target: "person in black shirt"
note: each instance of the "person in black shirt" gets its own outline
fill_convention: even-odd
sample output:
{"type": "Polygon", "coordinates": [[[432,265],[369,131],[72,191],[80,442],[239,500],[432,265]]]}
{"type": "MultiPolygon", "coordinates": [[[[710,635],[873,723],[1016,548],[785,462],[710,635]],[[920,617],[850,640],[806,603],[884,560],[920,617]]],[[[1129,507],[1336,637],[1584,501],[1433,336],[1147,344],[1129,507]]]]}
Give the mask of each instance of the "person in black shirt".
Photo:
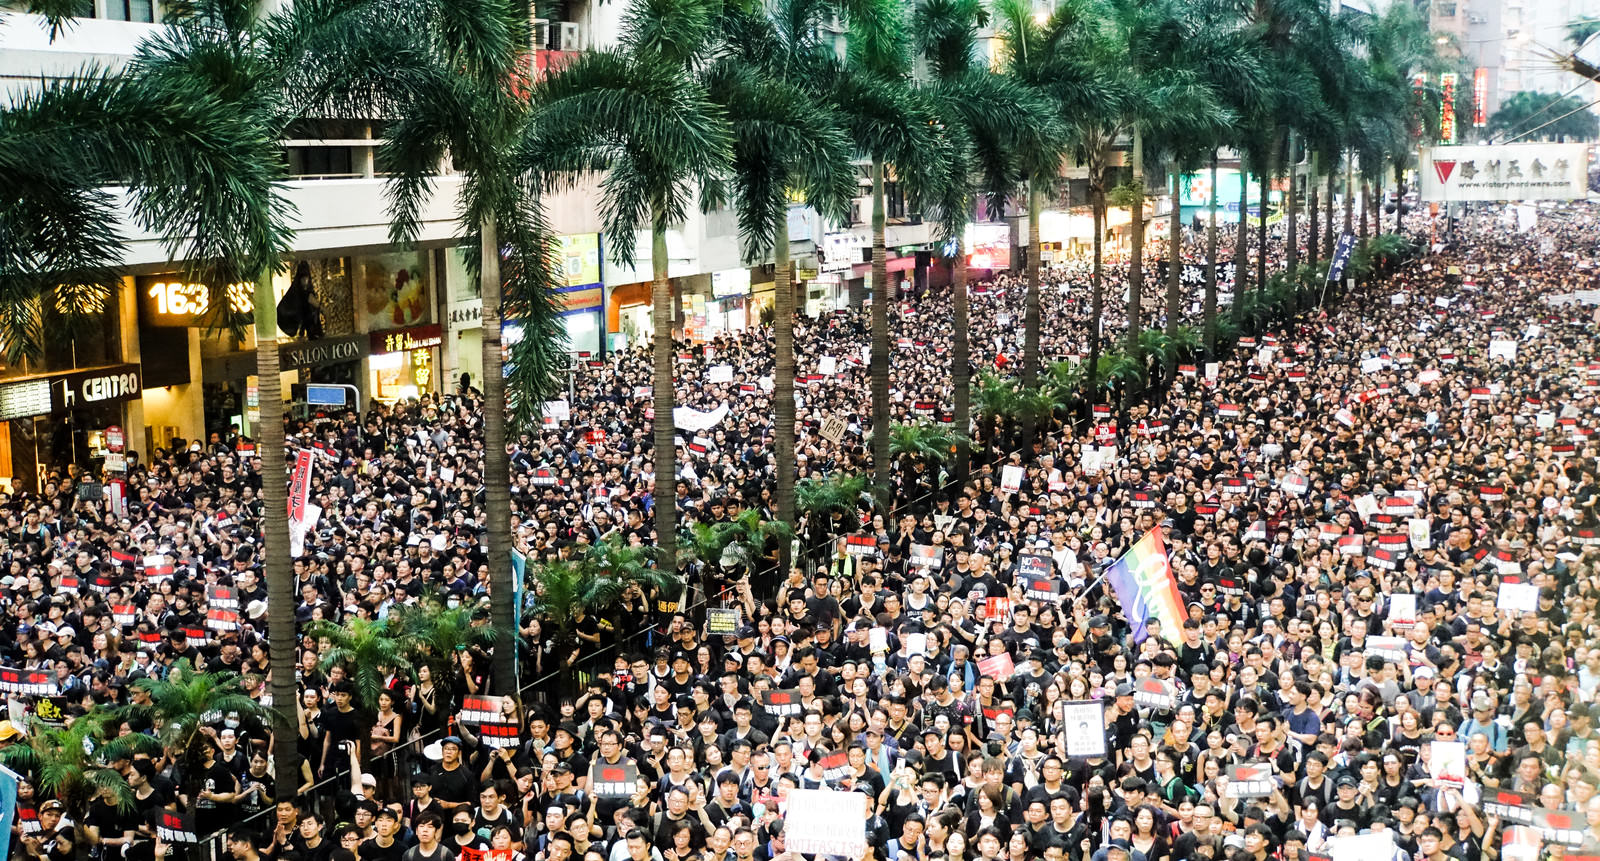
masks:
{"type": "Polygon", "coordinates": [[[433,777],[432,794],[444,811],[450,814],[459,809],[470,809],[478,798],[479,781],[462,759],[462,740],[456,736],[448,736],[441,743],[440,769],[433,777]]]}
{"type": "Polygon", "coordinates": [[[374,836],[363,842],[360,848],[360,858],[364,861],[400,861],[408,848],[399,836],[399,822],[397,814],[389,808],[379,810],[374,823],[374,836]]]}

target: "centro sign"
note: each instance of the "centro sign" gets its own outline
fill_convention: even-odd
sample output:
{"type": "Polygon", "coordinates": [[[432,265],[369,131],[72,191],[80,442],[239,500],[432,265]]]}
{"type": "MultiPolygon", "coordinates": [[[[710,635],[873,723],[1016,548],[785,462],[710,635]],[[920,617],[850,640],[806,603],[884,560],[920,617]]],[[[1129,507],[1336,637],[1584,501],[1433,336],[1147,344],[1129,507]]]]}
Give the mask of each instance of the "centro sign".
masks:
{"type": "Polygon", "coordinates": [[[80,408],[97,404],[125,401],[139,397],[142,390],[142,370],[139,364],[122,364],[107,367],[76,372],[59,377],[52,382],[53,407],[57,410],[80,408]]]}

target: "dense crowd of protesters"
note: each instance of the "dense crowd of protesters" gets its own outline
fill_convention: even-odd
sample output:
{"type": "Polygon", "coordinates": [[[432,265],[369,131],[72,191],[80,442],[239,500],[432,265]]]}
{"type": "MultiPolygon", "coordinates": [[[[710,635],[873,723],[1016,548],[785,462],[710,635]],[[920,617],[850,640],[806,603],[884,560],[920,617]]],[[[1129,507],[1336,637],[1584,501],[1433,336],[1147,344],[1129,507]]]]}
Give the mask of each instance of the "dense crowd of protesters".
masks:
{"type": "MultiPolygon", "coordinates": [[[[197,831],[228,829],[224,851],[241,861],[788,861],[783,817],[789,790],[829,787],[867,794],[869,857],[888,861],[1306,859],[1342,835],[1392,833],[1396,858],[1468,861],[1515,857],[1502,839],[1510,814],[1485,802],[1515,792],[1523,808],[1571,815],[1570,853],[1600,850],[1600,597],[1593,432],[1600,414],[1594,306],[1548,300],[1595,287],[1596,212],[1582,206],[1551,211],[1530,235],[1487,215],[1340,303],[1186,371],[1117,427],[1110,462],[1093,426],[1047,434],[1022,453],[981,432],[974,477],[945,495],[903,476],[894,512],[860,512],[876,552],[804,557],[773,594],[631,597],[606,617],[577,619],[578,652],[601,657],[582,690],[503,705],[514,745],[493,744],[464,700],[490,692],[487,655],[465,648],[448,676],[395,674],[372,712],[354,709],[347,667],[325,666],[325,643],[300,643],[302,787],[275,786],[266,729],[250,715],[213,715],[201,766],[140,754],[112,762],[133,792],[127,806],[97,796],[82,822],[23,780],[14,851],[38,858],[152,859],[171,847],[155,826],[164,809],[194,814],[197,831]],[[1147,531],[1161,533],[1188,618],[1142,639],[1100,574],[1147,531]],[[1106,756],[1066,756],[1065,706],[1104,702],[1106,756]],[[1466,744],[1465,779],[1441,781],[1429,763],[1434,741],[1466,744]],[[1017,570],[1021,556],[1047,557],[1055,598],[1030,597],[1017,570]],[[701,603],[738,608],[736,633],[707,635],[701,603]],[[1500,609],[1504,583],[1534,586],[1538,611],[1500,609]],[[590,783],[607,766],[636,779],[623,787],[590,783]],[[1003,465],[1026,470],[1018,492],[1000,489],[1003,465]],[[325,778],[339,778],[335,792],[306,792],[325,778]]],[[[1,502],[5,665],[52,675],[54,696],[12,691],[14,721],[0,723],[0,745],[26,744],[47,710],[64,722],[142,698],[138,679],[164,676],[177,661],[241,673],[252,696],[266,695],[268,617],[258,558],[260,462],[217,438],[136,467],[127,516],[112,517],[64,478],[1,502]],[[205,634],[209,586],[232,586],[242,625],[233,633],[205,634]]],[[[516,543],[534,565],[610,536],[650,545],[652,494],[672,491],[686,523],[729,521],[751,507],[773,517],[771,351],[765,329],[681,348],[678,403],[726,418],[703,432],[684,431],[676,481],[659,487],[651,467],[648,352],[633,350],[577,372],[567,419],[521,433],[512,453],[516,543]]],[[[382,617],[398,603],[484,604],[481,400],[466,391],[294,425],[291,441],[320,453],[311,496],[325,512],[296,562],[300,621],[382,617]]],[[[844,311],[797,324],[800,476],[867,469],[866,316],[844,311]],[[848,423],[838,443],[820,430],[835,415],[848,423]]],[[[948,291],[934,290],[896,303],[892,421],[940,421],[950,410],[948,291]]],[[[1020,281],[1004,274],[973,294],[971,341],[976,366],[1006,370],[1021,356],[1020,281]]],[[[1087,354],[1089,281],[1077,266],[1047,273],[1043,354],[1051,361],[1087,354]]],[[[522,631],[534,678],[558,669],[570,654],[530,615],[522,631]]],[[[1107,301],[1107,338],[1122,330],[1116,301],[1107,301]]],[[[154,731],[131,717],[123,731],[154,731]]]]}

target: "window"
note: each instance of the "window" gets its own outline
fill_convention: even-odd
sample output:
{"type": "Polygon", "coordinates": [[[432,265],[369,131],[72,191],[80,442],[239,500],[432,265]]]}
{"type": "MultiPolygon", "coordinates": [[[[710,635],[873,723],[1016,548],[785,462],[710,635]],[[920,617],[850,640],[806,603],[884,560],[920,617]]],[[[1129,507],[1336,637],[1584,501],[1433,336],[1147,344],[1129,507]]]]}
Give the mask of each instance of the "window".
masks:
{"type": "MultiPolygon", "coordinates": [[[[155,7],[154,0],[104,0],[106,19],[145,23],[155,23],[155,7]]],[[[92,6],[92,1],[84,4],[87,8],[92,6]]]]}

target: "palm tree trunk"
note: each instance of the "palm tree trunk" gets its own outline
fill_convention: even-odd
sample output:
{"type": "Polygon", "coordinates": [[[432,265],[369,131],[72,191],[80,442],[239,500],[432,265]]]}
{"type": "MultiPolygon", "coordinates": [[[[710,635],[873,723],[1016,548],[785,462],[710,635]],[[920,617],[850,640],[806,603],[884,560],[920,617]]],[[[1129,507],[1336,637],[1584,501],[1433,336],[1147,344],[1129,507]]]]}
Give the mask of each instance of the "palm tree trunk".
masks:
{"type": "Polygon", "coordinates": [[[1338,169],[1336,162],[1330,170],[1327,180],[1326,191],[1326,215],[1324,229],[1324,246],[1331,258],[1335,248],[1335,240],[1334,236],[1336,216],[1336,181],[1338,169]]]}
{"type": "Polygon", "coordinates": [[[1207,231],[1207,263],[1204,304],[1204,346],[1207,357],[1214,355],[1217,332],[1217,301],[1218,235],[1217,218],[1219,206],[1218,173],[1218,157],[1215,150],[1211,160],[1209,213],[1210,219],[1207,231]]]}
{"type": "Polygon", "coordinates": [[[1268,233],[1267,220],[1270,185],[1270,179],[1272,175],[1271,154],[1264,156],[1258,176],[1260,202],[1259,209],[1259,221],[1257,227],[1257,245],[1256,282],[1258,290],[1264,290],[1267,285],[1268,251],[1268,233]]]}
{"type": "MultiPolygon", "coordinates": [[[[952,260],[952,294],[954,310],[951,357],[951,370],[953,389],[953,425],[955,430],[964,436],[971,433],[971,374],[970,359],[968,275],[965,250],[958,236],[956,252],[952,260]]],[[[970,473],[970,452],[966,442],[958,443],[954,466],[957,489],[964,483],[970,473]]]]}
{"type": "Polygon", "coordinates": [[[289,554],[288,498],[284,472],[286,465],[285,435],[276,316],[276,300],[271,271],[268,267],[256,280],[254,311],[257,345],[257,367],[260,420],[256,433],[262,465],[261,496],[264,526],[261,560],[271,613],[269,619],[273,634],[269,639],[269,659],[272,666],[273,727],[275,780],[279,786],[298,786],[301,782],[298,746],[298,694],[295,674],[297,621],[294,610],[298,601],[296,580],[289,554]]]}
{"type": "MultiPolygon", "coordinates": [[[[1182,225],[1180,201],[1180,175],[1175,165],[1171,173],[1171,208],[1168,231],[1169,235],[1168,258],[1169,266],[1166,301],[1166,321],[1165,332],[1169,339],[1176,336],[1179,322],[1181,275],[1181,235],[1182,225]]],[[[1164,363],[1165,379],[1170,379],[1175,375],[1176,351],[1170,351],[1164,363]]]]}
{"type": "Polygon", "coordinates": [[[1287,135],[1287,147],[1286,160],[1288,183],[1286,195],[1286,248],[1285,271],[1292,277],[1298,264],[1298,248],[1297,217],[1298,213],[1296,197],[1297,191],[1297,171],[1294,151],[1295,135],[1291,130],[1287,135]]]}
{"type": "Polygon", "coordinates": [[[1384,198],[1384,172],[1380,170],[1375,173],[1373,181],[1373,192],[1372,207],[1374,223],[1373,227],[1375,235],[1382,233],[1382,209],[1384,198]]]}
{"type": "Polygon", "coordinates": [[[1087,383],[1087,401],[1091,405],[1098,401],[1097,365],[1101,352],[1102,317],[1104,310],[1103,245],[1103,227],[1106,216],[1106,200],[1103,188],[1097,187],[1091,190],[1093,231],[1092,242],[1092,284],[1089,352],[1086,377],[1087,383]]]}
{"type": "Polygon", "coordinates": [[[652,220],[652,309],[654,336],[652,353],[653,363],[653,429],[655,485],[653,496],[655,530],[660,568],[670,574],[676,574],[676,548],[677,540],[674,399],[673,385],[674,347],[672,335],[674,330],[673,305],[668,275],[669,264],[666,239],[667,223],[664,213],[657,209],[652,220]]]}
{"type": "Polygon", "coordinates": [[[872,232],[871,339],[872,349],[870,365],[873,431],[872,445],[874,480],[874,494],[881,510],[887,518],[892,500],[890,448],[888,286],[886,258],[886,228],[883,159],[874,157],[872,165],[872,232]]]}
{"type": "Polygon", "coordinates": [[[1142,324],[1143,252],[1144,232],[1143,211],[1144,183],[1141,133],[1136,127],[1133,134],[1131,158],[1134,201],[1130,207],[1130,236],[1131,246],[1127,303],[1127,354],[1137,361],[1143,361],[1137,345],[1142,324]]]}
{"type": "Polygon", "coordinates": [[[1318,262],[1320,250],[1319,245],[1319,187],[1317,183],[1318,169],[1318,157],[1316,152],[1311,153],[1311,168],[1308,175],[1307,189],[1309,197],[1308,204],[1308,260],[1314,265],[1318,262]]]}
{"type": "MultiPolygon", "coordinates": [[[[774,322],[773,331],[775,356],[774,393],[776,480],[776,516],[779,521],[796,528],[795,404],[794,399],[795,368],[793,319],[795,312],[794,292],[790,277],[789,239],[786,218],[774,219],[774,322]]],[[[780,541],[779,580],[787,575],[793,562],[791,541],[780,541]]],[[[757,591],[759,601],[767,597],[764,591],[757,591]]]]}
{"type": "Polygon", "coordinates": [[[502,368],[502,287],[497,226],[493,217],[484,217],[480,229],[480,294],[482,298],[482,384],[484,393],[486,556],[490,573],[491,613],[496,630],[493,672],[503,695],[520,697],[517,616],[517,603],[523,598],[517,591],[510,555],[511,527],[504,374],[502,368]]]}
{"type": "Polygon", "coordinates": [[[1039,268],[1040,242],[1040,228],[1039,224],[1041,205],[1038,183],[1029,181],[1028,188],[1029,233],[1027,252],[1027,291],[1025,311],[1025,331],[1022,376],[1023,385],[1031,387],[1036,383],[1040,367],[1040,342],[1042,321],[1039,268]]]}
{"type": "Polygon", "coordinates": [[[1245,155],[1242,149],[1239,154],[1240,166],[1240,191],[1238,220],[1236,228],[1236,241],[1234,257],[1234,270],[1235,276],[1233,304],[1231,310],[1232,319],[1236,326],[1242,321],[1243,305],[1248,286],[1250,266],[1248,252],[1248,205],[1249,177],[1245,155]]]}
{"type": "Polygon", "coordinates": [[[1353,213],[1354,201],[1354,153],[1352,151],[1346,155],[1345,178],[1344,227],[1344,233],[1353,233],[1354,229],[1353,213]]]}
{"type": "Polygon", "coordinates": [[[1359,226],[1359,236],[1364,239],[1368,237],[1370,203],[1372,196],[1369,182],[1366,177],[1362,177],[1361,184],[1363,203],[1360,209],[1359,226]]]}

